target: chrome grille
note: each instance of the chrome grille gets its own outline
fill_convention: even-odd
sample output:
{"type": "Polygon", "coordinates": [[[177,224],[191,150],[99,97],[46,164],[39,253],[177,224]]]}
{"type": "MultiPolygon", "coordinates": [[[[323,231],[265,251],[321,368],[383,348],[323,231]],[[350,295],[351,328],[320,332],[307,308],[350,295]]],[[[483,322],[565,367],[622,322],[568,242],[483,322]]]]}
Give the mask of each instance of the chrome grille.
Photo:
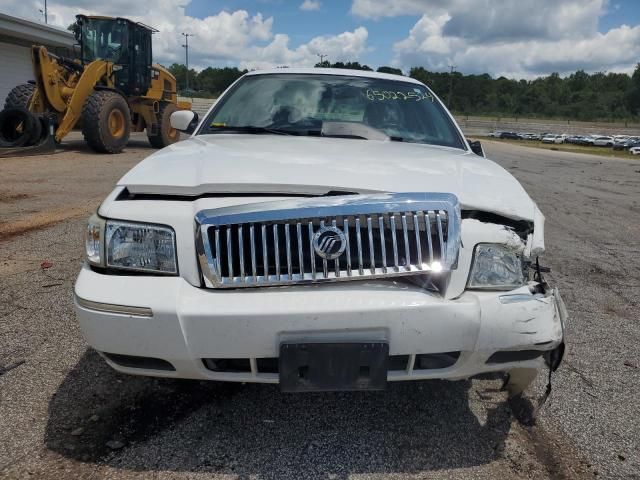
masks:
{"type": "Polygon", "coordinates": [[[457,198],[452,194],[402,193],[313,198],[260,203],[202,211],[197,214],[197,251],[206,286],[216,288],[293,284],[447,272],[455,267],[459,248],[460,213],[457,198]],[[344,248],[336,259],[329,258],[335,253],[327,250],[344,248]],[[316,244],[323,235],[330,237],[316,244]]]}

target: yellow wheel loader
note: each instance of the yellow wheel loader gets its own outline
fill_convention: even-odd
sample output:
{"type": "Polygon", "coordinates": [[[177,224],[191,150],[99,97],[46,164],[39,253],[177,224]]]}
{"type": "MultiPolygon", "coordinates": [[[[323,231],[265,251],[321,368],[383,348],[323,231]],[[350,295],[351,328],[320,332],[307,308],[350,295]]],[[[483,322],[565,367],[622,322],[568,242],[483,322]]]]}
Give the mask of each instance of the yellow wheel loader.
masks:
{"type": "Polygon", "coordinates": [[[34,154],[51,152],[55,147],[73,128],[81,127],[84,138],[93,150],[106,153],[118,153],[126,146],[131,132],[146,131],[152,147],[161,148],[179,140],[180,132],[171,128],[169,118],[173,111],[192,108],[189,102],[177,102],[177,80],[166,68],[152,63],[152,34],[157,31],[146,25],[123,18],[117,18],[77,15],[73,32],[80,47],[80,59],[70,59],[52,54],[43,46],[32,46],[32,60],[35,82],[15,86],[7,97],[4,110],[0,114],[0,155],[34,154]]]}

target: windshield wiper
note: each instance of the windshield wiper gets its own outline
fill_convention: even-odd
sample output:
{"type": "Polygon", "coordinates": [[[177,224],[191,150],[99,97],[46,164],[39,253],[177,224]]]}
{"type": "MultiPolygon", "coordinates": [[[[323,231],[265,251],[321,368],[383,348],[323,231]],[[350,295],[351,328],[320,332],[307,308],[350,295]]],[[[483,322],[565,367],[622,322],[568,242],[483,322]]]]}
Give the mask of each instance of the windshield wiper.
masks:
{"type": "Polygon", "coordinates": [[[266,127],[262,127],[247,125],[242,126],[220,125],[213,125],[209,127],[210,131],[228,131],[245,133],[254,134],[267,133],[283,135],[296,135],[297,133],[293,131],[273,128],[266,127]]]}

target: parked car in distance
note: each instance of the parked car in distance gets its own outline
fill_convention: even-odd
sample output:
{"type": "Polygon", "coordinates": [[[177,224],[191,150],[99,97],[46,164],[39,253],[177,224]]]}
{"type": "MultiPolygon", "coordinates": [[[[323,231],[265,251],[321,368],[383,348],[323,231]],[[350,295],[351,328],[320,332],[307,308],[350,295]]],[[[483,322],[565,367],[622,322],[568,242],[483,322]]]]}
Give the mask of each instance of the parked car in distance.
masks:
{"type": "Polygon", "coordinates": [[[561,144],[564,142],[564,138],[560,135],[548,135],[542,138],[542,142],[545,143],[561,144]]]}
{"type": "Polygon", "coordinates": [[[501,132],[499,138],[504,139],[510,139],[521,140],[522,138],[520,135],[514,132],[501,132]]]}
{"type": "Polygon", "coordinates": [[[640,146],[636,146],[629,149],[629,152],[634,155],[640,155],[640,146]]]}
{"type": "Polygon", "coordinates": [[[446,107],[425,84],[408,77],[356,70],[288,68],[249,72],[234,83],[200,121],[192,110],[172,113],[171,126],[192,136],[151,155],[125,174],[88,222],[85,232],[86,259],[75,285],[75,312],[85,339],[112,368],[124,373],[174,378],[278,384],[283,392],[384,390],[388,382],[434,379],[466,379],[492,372],[503,373],[511,396],[521,393],[545,365],[553,372],[562,361],[567,313],[557,288],[548,285],[538,259],[545,251],[543,214],[518,181],[503,167],[474,152],[446,107]]]}
{"type": "Polygon", "coordinates": [[[541,138],[539,134],[533,133],[524,133],[520,134],[522,139],[527,140],[540,140],[541,138]]]}
{"type": "Polygon", "coordinates": [[[489,137],[498,138],[500,138],[500,136],[502,132],[500,131],[493,131],[488,134],[489,137]]]}
{"type": "Polygon", "coordinates": [[[598,136],[593,139],[593,141],[592,145],[595,146],[601,146],[612,147],[614,142],[613,138],[610,136],[598,136]]]}
{"type": "Polygon", "coordinates": [[[613,149],[616,150],[627,150],[633,147],[640,146],[640,140],[639,140],[632,138],[627,138],[627,139],[615,141],[613,145],[613,149]]]}
{"type": "Polygon", "coordinates": [[[578,135],[571,135],[573,136],[569,136],[565,139],[565,143],[574,144],[579,144],[579,143],[583,137],[584,136],[578,135]]]}
{"type": "Polygon", "coordinates": [[[579,145],[588,146],[592,146],[593,144],[594,138],[597,138],[593,136],[582,136],[578,142],[579,145]]]}

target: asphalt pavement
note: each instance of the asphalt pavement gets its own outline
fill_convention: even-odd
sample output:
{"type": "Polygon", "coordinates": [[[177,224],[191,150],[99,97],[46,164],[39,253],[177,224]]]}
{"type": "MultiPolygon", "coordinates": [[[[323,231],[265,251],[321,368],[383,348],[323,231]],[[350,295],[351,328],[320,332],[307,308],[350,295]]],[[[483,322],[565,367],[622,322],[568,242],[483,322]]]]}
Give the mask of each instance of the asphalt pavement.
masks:
{"type": "Polygon", "coordinates": [[[82,235],[85,219],[129,168],[152,151],[139,136],[122,155],[93,155],[78,141],[67,142],[55,156],[0,160],[0,478],[207,478],[226,479],[579,478],[640,478],[640,162],[534,149],[485,141],[487,154],[514,174],[547,216],[547,251],[543,263],[553,268],[548,281],[560,287],[570,313],[567,359],[553,378],[553,393],[535,419],[531,418],[546,381],[540,377],[522,402],[508,403],[497,378],[449,382],[437,381],[392,383],[384,393],[281,394],[276,386],[163,380],[122,375],[111,370],[82,340],[72,309],[72,286],[83,259],[82,235]]]}

